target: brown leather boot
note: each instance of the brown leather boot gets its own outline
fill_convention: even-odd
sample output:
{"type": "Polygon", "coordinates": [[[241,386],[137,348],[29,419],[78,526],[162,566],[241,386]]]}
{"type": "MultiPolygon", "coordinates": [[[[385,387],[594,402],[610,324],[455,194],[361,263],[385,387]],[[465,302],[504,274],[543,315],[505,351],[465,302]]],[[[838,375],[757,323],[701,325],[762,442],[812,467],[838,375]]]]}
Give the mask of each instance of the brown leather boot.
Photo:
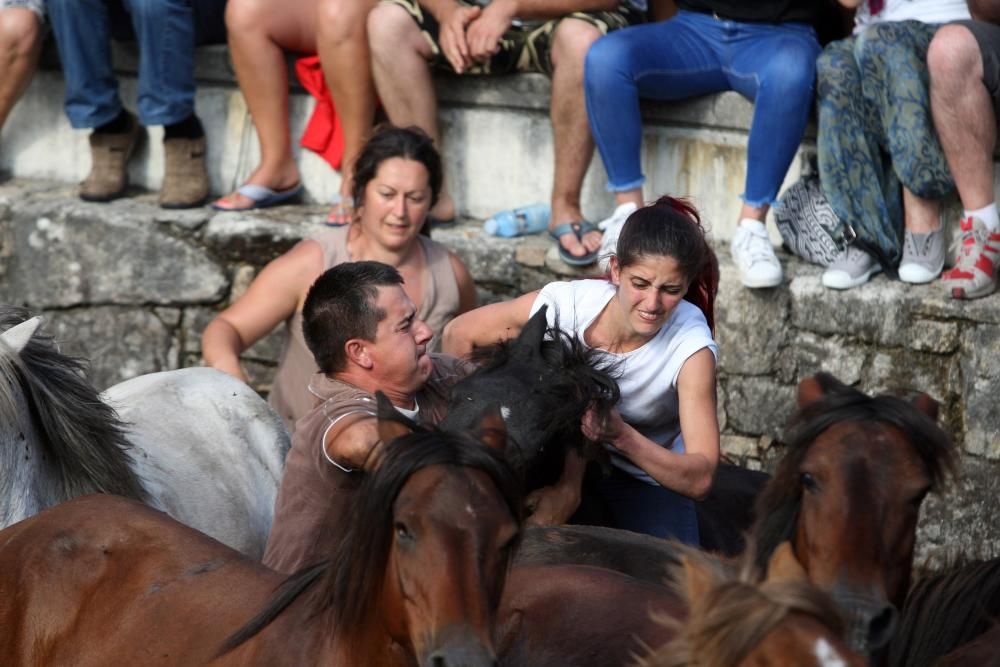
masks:
{"type": "Polygon", "coordinates": [[[206,141],[204,136],[196,139],[184,138],[168,139],[164,141],[164,150],[165,160],[164,177],[159,199],[160,207],[168,209],[179,209],[197,207],[203,205],[208,195],[208,179],[205,159],[206,141]]]}
{"type": "Polygon", "coordinates": [[[100,133],[92,133],[89,138],[92,162],[90,173],[82,183],[80,189],[80,197],[86,201],[103,202],[115,199],[123,195],[128,185],[127,172],[127,163],[137,147],[143,129],[133,116],[129,115],[130,127],[128,131],[116,134],[100,133]]]}

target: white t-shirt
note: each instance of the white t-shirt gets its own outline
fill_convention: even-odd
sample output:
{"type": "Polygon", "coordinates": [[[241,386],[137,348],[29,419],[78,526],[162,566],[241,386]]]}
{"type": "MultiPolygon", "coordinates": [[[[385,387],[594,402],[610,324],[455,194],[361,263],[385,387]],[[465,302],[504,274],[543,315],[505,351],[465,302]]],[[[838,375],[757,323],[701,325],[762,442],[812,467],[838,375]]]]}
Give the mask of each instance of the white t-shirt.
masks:
{"type": "Polygon", "coordinates": [[[967,0],[885,0],[883,8],[877,15],[871,16],[868,0],[865,0],[858,8],[855,15],[855,26],[854,33],[856,34],[872,23],[895,21],[914,20],[926,23],[943,23],[971,18],[968,9],[967,0]]]}
{"type": "MultiPolygon", "coordinates": [[[[623,419],[646,437],[675,452],[683,453],[684,445],[680,427],[676,381],[683,364],[695,353],[704,348],[710,349],[717,360],[718,349],[702,311],[696,306],[682,299],[666,322],[652,339],[635,350],[621,354],[602,352],[616,365],[621,398],[617,407],[623,419]]],[[[607,280],[591,279],[547,284],[542,290],[531,308],[532,315],[545,303],[549,306],[546,315],[550,326],[556,325],[585,343],[584,334],[616,293],[616,287],[607,280]]],[[[658,484],[649,475],[609,446],[613,464],[641,480],[651,484],[658,484]]]]}

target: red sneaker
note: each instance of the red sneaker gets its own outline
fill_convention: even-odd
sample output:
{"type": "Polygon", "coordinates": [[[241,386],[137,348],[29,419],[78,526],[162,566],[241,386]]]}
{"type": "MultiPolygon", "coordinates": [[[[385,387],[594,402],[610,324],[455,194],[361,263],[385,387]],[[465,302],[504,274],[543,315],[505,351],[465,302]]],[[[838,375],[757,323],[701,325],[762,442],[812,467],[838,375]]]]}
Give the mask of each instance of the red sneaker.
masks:
{"type": "Polygon", "coordinates": [[[971,299],[983,297],[993,293],[996,287],[996,267],[997,257],[1000,252],[1000,231],[990,231],[979,218],[969,217],[959,221],[962,234],[961,245],[955,266],[942,274],[942,283],[954,299],[971,299]]]}

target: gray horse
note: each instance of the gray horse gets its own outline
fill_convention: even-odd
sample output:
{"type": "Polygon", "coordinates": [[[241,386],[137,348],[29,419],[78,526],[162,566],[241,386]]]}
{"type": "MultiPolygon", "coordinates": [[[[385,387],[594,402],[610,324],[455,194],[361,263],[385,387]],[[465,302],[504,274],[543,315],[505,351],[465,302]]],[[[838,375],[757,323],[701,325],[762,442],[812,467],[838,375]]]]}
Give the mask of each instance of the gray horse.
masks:
{"type": "Polygon", "coordinates": [[[247,385],[215,369],[193,368],[144,375],[111,387],[103,397],[84,377],[85,361],[59,353],[51,337],[39,330],[40,318],[28,319],[24,309],[0,306],[0,446],[0,529],[70,498],[89,493],[112,493],[140,500],[256,559],[261,557],[272,520],[274,501],[290,439],[279,416],[247,385]]]}

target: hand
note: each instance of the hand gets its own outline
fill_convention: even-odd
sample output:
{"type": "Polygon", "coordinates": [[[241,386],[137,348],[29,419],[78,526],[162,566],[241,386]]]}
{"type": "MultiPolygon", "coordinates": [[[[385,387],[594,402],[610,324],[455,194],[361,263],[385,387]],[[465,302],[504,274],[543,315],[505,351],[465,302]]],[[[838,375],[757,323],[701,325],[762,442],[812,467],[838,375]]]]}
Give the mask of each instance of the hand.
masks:
{"type": "Polygon", "coordinates": [[[493,0],[480,15],[468,28],[466,36],[471,59],[478,62],[486,62],[499,51],[502,36],[511,26],[514,16],[514,8],[511,3],[503,0],[493,0]]]}
{"type": "Polygon", "coordinates": [[[472,62],[466,35],[467,26],[481,15],[482,9],[477,6],[466,7],[457,4],[440,22],[439,43],[442,52],[455,71],[461,75],[472,62]]]}
{"type": "Polygon", "coordinates": [[[537,490],[529,494],[526,499],[526,505],[529,515],[526,522],[532,525],[557,525],[566,523],[579,506],[580,502],[580,495],[558,486],[549,486],[537,490]]]}
{"type": "Polygon", "coordinates": [[[581,422],[581,429],[585,437],[596,442],[605,442],[615,447],[615,440],[628,428],[617,409],[612,409],[607,418],[603,421],[598,418],[593,407],[589,407],[583,416],[581,422]]]}

